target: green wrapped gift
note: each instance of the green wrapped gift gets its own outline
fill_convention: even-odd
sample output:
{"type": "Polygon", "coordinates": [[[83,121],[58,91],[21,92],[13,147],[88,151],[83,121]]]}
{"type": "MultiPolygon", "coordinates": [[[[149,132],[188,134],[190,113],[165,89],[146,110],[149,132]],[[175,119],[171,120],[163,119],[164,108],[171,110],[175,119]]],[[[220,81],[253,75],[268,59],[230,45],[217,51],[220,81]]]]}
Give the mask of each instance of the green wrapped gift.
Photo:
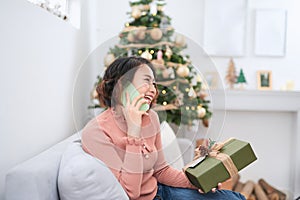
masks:
{"type": "Polygon", "coordinates": [[[223,182],[230,178],[235,172],[239,171],[257,159],[249,143],[235,139],[230,139],[222,145],[222,148],[217,151],[215,151],[215,155],[210,155],[211,153],[207,156],[200,162],[196,164],[188,164],[185,168],[185,173],[188,178],[193,185],[199,188],[204,192],[209,192],[212,188],[216,187],[218,183],[223,182]],[[225,155],[225,160],[219,159],[219,155],[225,155]],[[229,164],[229,167],[234,168],[229,170],[228,169],[228,159],[232,165],[229,164]],[[216,155],[217,153],[217,157],[213,157],[216,155]],[[227,159],[226,157],[231,157],[227,159]]]}

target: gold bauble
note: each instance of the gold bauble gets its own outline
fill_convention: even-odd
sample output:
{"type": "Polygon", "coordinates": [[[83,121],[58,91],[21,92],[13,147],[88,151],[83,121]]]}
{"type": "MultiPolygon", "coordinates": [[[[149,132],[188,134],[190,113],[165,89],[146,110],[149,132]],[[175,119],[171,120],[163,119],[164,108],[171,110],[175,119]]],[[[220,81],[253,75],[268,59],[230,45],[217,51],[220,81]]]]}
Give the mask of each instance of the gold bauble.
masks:
{"type": "Polygon", "coordinates": [[[177,34],[175,38],[175,44],[178,46],[182,47],[186,45],[185,37],[183,35],[177,34]]]}
{"type": "Polygon", "coordinates": [[[160,40],[161,39],[163,34],[161,30],[159,28],[155,28],[151,30],[150,35],[153,40],[160,40]]]}
{"type": "Polygon", "coordinates": [[[183,65],[184,66],[179,66],[176,72],[178,75],[178,76],[183,77],[187,77],[189,75],[190,71],[188,67],[183,65]]]}
{"type": "Polygon", "coordinates": [[[170,59],[173,53],[169,46],[166,46],[166,48],[165,55],[166,55],[168,59],[170,59]]]}
{"type": "Polygon", "coordinates": [[[127,36],[127,40],[130,42],[134,42],[135,40],[135,36],[133,32],[129,32],[127,36]]]}
{"type": "Polygon", "coordinates": [[[140,16],[141,18],[142,13],[140,9],[136,7],[133,7],[132,10],[131,16],[135,19],[139,18],[140,16]]]}
{"type": "Polygon", "coordinates": [[[160,5],[157,5],[157,11],[163,11],[164,10],[164,6],[160,5]]]}
{"type": "Polygon", "coordinates": [[[108,67],[115,59],[115,58],[114,54],[107,54],[104,59],[104,63],[105,67],[108,67]]]}
{"type": "Polygon", "coordinates": [[[165,69],[166,70],[163,70],[162,74],[163,78],[167,79],[167,77],[168,79],[170,74],[169,71],[165,69]]]}
{"type": "Polygon", "coordinates": [[[139,40],[144,40],[146,35],[144,30],[139,30],[136,34],[136,36],[138,39],[139,40]]]}
{"type": "Polygon", "coordinates": [[[202,82],[202,77],[198,74],[197,73],[196,80],[198,82],[202,82]]]}
{"type": "Polygon", "coordinates": [[[152,58],[152,56],[148,50],[147,50],[141,54],[141,57],[146,58],[144,59],[151,60],[152,58]]]}
{"type": "Polygon", "coordinates": [[[206,112],[205,108],[201,107],[200,109],[197,109],[197,113],[199,118],[203,118],[206,114],[206,112]]]}

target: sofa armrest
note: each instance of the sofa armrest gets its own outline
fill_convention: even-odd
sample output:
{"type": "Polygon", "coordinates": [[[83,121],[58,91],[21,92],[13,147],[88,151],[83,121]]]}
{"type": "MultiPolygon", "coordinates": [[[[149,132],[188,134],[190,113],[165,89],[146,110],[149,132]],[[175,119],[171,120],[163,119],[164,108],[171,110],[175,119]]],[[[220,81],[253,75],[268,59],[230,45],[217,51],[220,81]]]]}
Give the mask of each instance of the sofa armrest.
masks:
{"type": "Polygon", "coordinates": [[[10,200],[49,200],[59,200],[57,188],[57,176],[59,168],[61,158],[62,154],[67,146],[75,140],[80,139],[77,133],[50,148],[34,157],[22,163],[9,170],[6,176],[5,183],[5,199],[10,200]]]}
{"type": "Polygon", "coordinates": [[[192,162],[192,160],[194,156],[194,152],[195,146],[191,140],[184,138],[177,138],[178,144],[182,153],[182,157],[185,165],[186,164],[189,163],[191,160],[192,162]]]}

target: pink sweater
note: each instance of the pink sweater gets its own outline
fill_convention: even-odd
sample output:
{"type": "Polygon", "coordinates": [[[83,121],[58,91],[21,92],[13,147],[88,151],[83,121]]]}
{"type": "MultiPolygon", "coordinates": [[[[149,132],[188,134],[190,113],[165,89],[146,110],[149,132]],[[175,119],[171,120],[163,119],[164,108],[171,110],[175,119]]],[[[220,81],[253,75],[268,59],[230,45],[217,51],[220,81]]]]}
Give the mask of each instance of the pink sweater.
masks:
{"type": "Polygon", "coordinates": [[[150,109],[149,116],[143,116],[142,123],[141,139],[133,139],[127,137],[127,126],[125,120],[121,117],[116,115],[112,109],[108,109],[88,123],[84,129],[82,135],[82,146],[85,151],[95,157],[105,162],[123,187],[130,199],[152,200],[155,196],[157,192],[157,182],[174,187],[194,188],[190,183],[182,171],[172,168],[166,163],[163,152],[160,133],[160,126],[157,114],[150,109]]]}

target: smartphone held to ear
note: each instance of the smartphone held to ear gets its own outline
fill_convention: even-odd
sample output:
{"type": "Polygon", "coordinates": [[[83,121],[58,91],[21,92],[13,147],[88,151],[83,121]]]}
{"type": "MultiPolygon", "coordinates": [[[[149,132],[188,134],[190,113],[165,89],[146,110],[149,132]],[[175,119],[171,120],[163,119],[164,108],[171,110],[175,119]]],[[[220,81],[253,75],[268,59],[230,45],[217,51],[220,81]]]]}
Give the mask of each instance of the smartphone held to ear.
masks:
{"type": "MultiPolygon", "coordinates": [[[[135,98],[140,94],[132,83],[129,83],[125,88],[122,94],[121,100],[123,105],[126,105],[127,102],[126,93],[128,93],[130,97],[130,102],[132,102],[134,98],[135,98]]],[[[145,103],[141,105],[140,110],[142,111],[146,111],[150,109],[150,108],[149,104],[145,103]]]]}

